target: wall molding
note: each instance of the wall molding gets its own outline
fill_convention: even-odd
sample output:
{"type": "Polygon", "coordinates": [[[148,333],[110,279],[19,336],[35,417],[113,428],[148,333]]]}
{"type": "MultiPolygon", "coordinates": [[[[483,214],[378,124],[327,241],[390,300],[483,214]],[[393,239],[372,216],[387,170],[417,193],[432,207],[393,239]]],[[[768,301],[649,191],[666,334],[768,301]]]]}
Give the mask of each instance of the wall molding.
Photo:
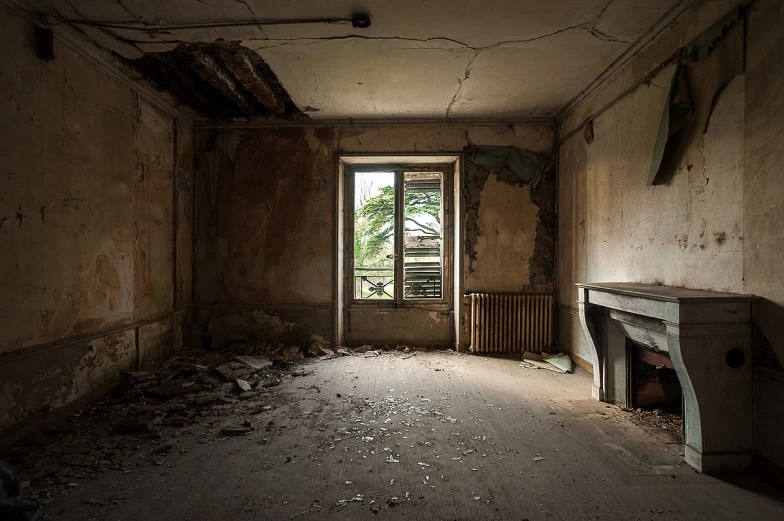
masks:
{"type": "Polygon", "coordinates": [[[326,304],[320,304],[316,303],[312,304],[254,304],[232,303],[224,303],[220,304],[196,304],[194,308],[195,311],[213,310],[230,311],[274,310],[303,309],[324,309],[333,310],[334,306],[332,303],[326,304]]]}
{"type": "Polygon", "coordinates": [[[566,353],[570,356],[574,364],[584,370],[590,374],[593,374],[594,368],[593,363],[572,352],[566,353]]]}
{"type": "Polygon", "coordinates": [[[463,118],[441,119],[416,118],[410,119],[401,118],[333,119],[265,120],[244,120],[218,121],[200,120],[194,122],[194,129],[248,129],[271,128],[327,128],[346,127],[351,128],[397,126],[421,126],[450,125],[491,126],[510,125],[533,126],[550,126],[555,127],[557,120],[553,117],[538,117],[534,118],[463,118]]]}
{"type": "Polygon", "coordinates": [[[188,309],[183,308],[159,314],[143,320],[118,326],[113,328],[92,332],[88,334],[78,335],[72,335],[48,342],[37,344],[8,351],[4,353],[0,353],[0,364],[3,364],[16,361],[27,357],[39,355],[51,350],[74,344],[92,341],[104,337],[137,329],[144,326],[172,319],[188,312],[188,309]]]}
{"type": "Polygon", "coordinates": [[[558,310],[568,314],[579,318],[579,309],[575,307],[565,304],[562,303],[558,303],[558,310]]]}

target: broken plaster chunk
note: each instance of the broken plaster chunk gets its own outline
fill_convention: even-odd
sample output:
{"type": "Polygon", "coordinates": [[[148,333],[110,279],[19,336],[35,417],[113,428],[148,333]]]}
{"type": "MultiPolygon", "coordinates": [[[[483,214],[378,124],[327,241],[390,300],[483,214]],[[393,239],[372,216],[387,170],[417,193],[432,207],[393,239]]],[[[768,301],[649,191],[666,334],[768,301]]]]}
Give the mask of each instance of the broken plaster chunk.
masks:
{"type": "Polygon", "coordinates": [[[225,427],[221,429],[221,434],[229,436],[239,436],[246,435],[255,430],[249,421],[245,421],[242,425],[230,426],[225,427]]]}
{"type": "Polygon", "coordinates": [[[246,381],[235,377],[234,382],[237,388],[240,392],[249,392],[251,389],[251,385],[246,381]]]}
{"type": "Polygon", "coordinates": [[[272,362],[268,358],[264,357],[256,356],[235,356],[234,359],[247,365],[253,368],[258,370],[267,368],[272,366],[272,362]]]}

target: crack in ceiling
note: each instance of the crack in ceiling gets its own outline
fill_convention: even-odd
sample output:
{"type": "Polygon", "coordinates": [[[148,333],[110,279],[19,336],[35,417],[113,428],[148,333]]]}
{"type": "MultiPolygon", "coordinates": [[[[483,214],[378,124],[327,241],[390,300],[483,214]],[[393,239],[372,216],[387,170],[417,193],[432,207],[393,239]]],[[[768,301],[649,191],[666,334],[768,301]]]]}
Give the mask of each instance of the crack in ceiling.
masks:
{"type": "MultiPolygon", "coordinates": [[[[110,30],[95,28],[81,32],[101,46],[123,55],[123,47],[99,40],[109,35],[118,43],[134,46],[128,57],[169,50],[181,44],[235,42],[253,51],[272,68],[293,102],[320,118],[403,117],[512,117],[525,115],[552,116],[676,5],[685,0],[652,0],[639,8],[640,0],[551,0],[553,4],[545,8],[536,0],[522,0],[512,5],[496,5],[490,0],[480,9],[468,0],[432,0],[421,17],[405,19],[416,12],[404,5],[393,7],[379,0],[366,0],[370,13],[378,13],[369,34],[333,34],[354,29],[341,26],[319,29],[319,35],[299,27],[269,30],[261,24],[239,28],[171,28],[190,12],[193,26],[208,20],[223,20],[230,25],[223,10],[245,10],[251,21],[287,19],[282,13],[294,13],[323,18],[329,10],[339,13],[352,7],[343,0],[335,0],[324,10],[320,2],[304,0],[295,11],[289,6],[266,6],[258,12],[259,0],[196,0],[203,8],[191,11],[182,0],[171,0],[170,4],[150,6],[140,0],[117,0],[100,7],[86,0],[27,0],[46,3],[52,10],[61,5],[83,20],[111,19],[128,15],[134,28],[110,30]],[[481,23],[490,14],[501,17],[499,27],[481,23]],[[455,55],[430,56],[412,51],[446,51],[455,55]],[[449,10],[442,13],[444,19],[432,18],[441,2],[449,10]],[[169,27],[154,29],[166,19],[169,27]],[[509,20],[519,21],[519,31],[509,20]],[[494,41],[493,36],[513,36],[494,41]]],[[[241,112],[254,112],[235,95],[234,104],[244,105],[241,112]]]]}
{"type": "Polygon", "coordinates": [[[463,84],[470,76],[471,67],[476,59],[479,55],[481,51],[476,50],[473,55],[469,61],[465,69],[464,77],[458,80],[458,88],[455,94],[452,98],[449,104],[446,109],[446,118],[449,119],[453,107],[460,97],[461,89],[462,91],[463,84]]]}

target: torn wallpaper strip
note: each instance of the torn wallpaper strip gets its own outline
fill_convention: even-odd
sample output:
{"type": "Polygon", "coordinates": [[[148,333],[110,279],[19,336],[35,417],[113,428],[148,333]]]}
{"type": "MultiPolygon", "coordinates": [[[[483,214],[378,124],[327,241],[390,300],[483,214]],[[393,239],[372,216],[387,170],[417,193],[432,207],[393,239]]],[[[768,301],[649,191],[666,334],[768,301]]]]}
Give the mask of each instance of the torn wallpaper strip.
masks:
{"type": "Polygon", "coordinates": [[[466,160],[480,166],[504,166],[511,170],[522,182],[532,184],[540,179],[548,166],[549,159],[525,150],[511,146],[487,145],[471,145],[464,148],[466,160]]]}

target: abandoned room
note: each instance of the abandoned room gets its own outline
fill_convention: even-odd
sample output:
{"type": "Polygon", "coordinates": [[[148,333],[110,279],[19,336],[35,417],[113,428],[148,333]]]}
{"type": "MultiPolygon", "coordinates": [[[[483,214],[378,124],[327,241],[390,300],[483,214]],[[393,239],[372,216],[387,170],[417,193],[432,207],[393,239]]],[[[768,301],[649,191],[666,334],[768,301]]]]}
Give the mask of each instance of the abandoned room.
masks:
{"type": "Polygon", "coordinates": [[[321,1],[207,0],[1,0],[0,14],[0,521],[65,520],[188,520],[371,519],[564,521],[583,520],[784,520],[784,120],[784,4],[781,0],[321,1]]]}

